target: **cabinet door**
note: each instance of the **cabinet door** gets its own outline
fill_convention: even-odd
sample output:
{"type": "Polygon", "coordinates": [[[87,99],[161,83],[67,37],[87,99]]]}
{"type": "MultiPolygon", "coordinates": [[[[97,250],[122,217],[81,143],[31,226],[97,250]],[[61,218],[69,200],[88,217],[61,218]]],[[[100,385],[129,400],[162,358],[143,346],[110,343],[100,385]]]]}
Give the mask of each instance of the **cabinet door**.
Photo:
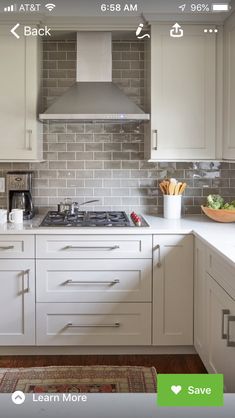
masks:
{"type": "Polygon", "coordinates": [[[0,72],[0,88],[1,92],[0,99],[0,138],[1,149],[0,160],[26,160],[33,160],[42,157],[41,152],[41,143],[40,126],[37,122],[38,69],[38,39],[31,37],[26,38],[22,35],[20,39],[16,39],[10,32],[11,26],[0,25],[0,55],[1,59],[0,72]]]}
{"type": "Polygon", "coordinates": [[[191,235],[187,236],[177,235],[162,236],[154,235],[153,286],[153,345],[193,345],[193,238],[191,235]]]}
{"type": "Polygon", "coordinates": [[[229,341],[235,343],[235,301],[229,297],[229,296],[224,290],[211,276],[207,274],[206,288],[207,306],[207,319],[206,323],[208,344],[208,362],[207,366],[209,373],[220,373],[224,374],[225,392],[235,392],[235,346],[228,346],[228,319],[232,319],[229,325],[229,341]]]}
{"type": "Polygon", "coordinates": [[[225,27],[225,86],[224,109],[224,119],[225,137],[224,144],[223,157],[227,159],[235,159],[235,121],[234,117],[235,105],[235,81],[234,77],[235,71],[235,15],[233,15],[232,19],[225,27]]]}
{"type": "Polygon", "coordinates": [[[0,269],[0,309],[1,313],[0,318],[0,345],[35,345],[35,289],[34,266],[34,260],[1,260],[0,269]]]}
{"type": "Polygon", "coordinates": [[[215,80],[216,68],[216,34],[204,34],[204,26],[198,25],[183,25],[184,35],[181,39],[170,37],[169,25],[153,25],[151,37],[151,130],[149,134],[150,140],[146,157],[153,160],[164,160],[203,159],[215,157],[215,100],[216,84],[215,80]]]}
{"type": "Polygon", "coordinates": [[[206,248],[204,244],[198,239],[195,240],[194,261],[194,344],[196,349],[203,361],[206,357],[206,327],[205,320],[206,316],[205,307],[205,302],[206,294],[205,296],[206,280],[206,248]]]}

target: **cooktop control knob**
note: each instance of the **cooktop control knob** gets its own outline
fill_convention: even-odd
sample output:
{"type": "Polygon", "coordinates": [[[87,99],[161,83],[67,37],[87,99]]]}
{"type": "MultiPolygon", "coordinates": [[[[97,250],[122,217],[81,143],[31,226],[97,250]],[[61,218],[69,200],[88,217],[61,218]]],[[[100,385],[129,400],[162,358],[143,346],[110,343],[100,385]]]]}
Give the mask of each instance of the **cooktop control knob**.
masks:
{"type": "Polygon", "coordinates": [[[131,215],[130,214],[132,220],[136,226],[141,226],[141,218],[134,212],[132,212],[131,215]]]}

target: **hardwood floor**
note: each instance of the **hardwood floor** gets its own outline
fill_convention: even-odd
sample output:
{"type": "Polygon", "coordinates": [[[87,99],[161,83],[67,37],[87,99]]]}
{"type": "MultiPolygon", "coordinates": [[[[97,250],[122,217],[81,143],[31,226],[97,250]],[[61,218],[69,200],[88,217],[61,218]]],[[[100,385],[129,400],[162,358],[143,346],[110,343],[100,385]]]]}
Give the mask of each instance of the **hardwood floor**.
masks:
{"type": "Polygon", "coordinates": [[[158,373],[183,373],[188,374],[207,373],[207,372],[198,355],[103,355],[88,355],[78,356],[66,355],[60,356],[0,356],[0,368],[15,367],[28,367],[55,366],[72,365],[76,366],[83,365],[113,365],[122,366],[126,365],[145,366],[154,366],[158,373]]]}

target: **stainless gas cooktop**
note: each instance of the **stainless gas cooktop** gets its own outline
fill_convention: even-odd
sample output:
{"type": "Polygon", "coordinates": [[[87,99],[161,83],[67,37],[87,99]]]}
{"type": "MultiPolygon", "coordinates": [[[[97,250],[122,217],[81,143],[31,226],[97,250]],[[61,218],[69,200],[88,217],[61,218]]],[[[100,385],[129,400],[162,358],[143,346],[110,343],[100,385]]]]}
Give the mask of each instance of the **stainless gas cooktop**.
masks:
{"type": "Polygon", "coordinates": [[[49,211],[45,217],[39,227],[148,227],[149,225],[142,216],[138,217],[140,221],[136,223],[132,216],[129,217],[125,212],[121,211],[80,211],[73,215],[64,213],[60,213],[56,211],[49,211]]]}

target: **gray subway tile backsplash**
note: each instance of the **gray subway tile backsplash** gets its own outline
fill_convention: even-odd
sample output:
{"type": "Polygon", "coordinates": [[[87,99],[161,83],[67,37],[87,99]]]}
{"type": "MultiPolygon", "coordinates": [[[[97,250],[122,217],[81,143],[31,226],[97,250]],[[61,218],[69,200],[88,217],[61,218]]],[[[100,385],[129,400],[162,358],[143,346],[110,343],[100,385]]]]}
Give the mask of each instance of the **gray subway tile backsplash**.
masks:
{"type": "MultiPolygon", "coordinates": [[[[41,207],[56,207],[57,203],[65,198],[70,197],[81,202],[91,199],[98,198],[99,202],[89,208],[97,210],[122,210],[142,212],[162,213],[163,200],[158,187],[159,182],[165,177],[174,177],[189,184],[183,200],[185,213],[192,214],[200,213],[200,205],[206,202],[206,196],[210,193],[219,193],[229,200],[235,199],[235,165],[227,162],[147,162],[144,158],[143,152],[144,142],[144,123],[133,122],[119,123],[76,122],[72,123],[56,122],[46,122],[44,126],[44,155],[45,161],[41,163],[0,163],[0,176],[4,176],[8,170],[16,169],[21,170],[30,169],[34,170],[33,191],[35,205],[41,207]]],[[[76,81],[76,44],[75,40],[61,41],[44,41],[43,102],[45,107],[76,81]]],[[[144,102],[144,42],[138,41],[113,41],[113,81],[134,101],[142,106],[144,102]]],[[[0,207],[6,207],[6,194],[0,194],[0,207]]]]}

